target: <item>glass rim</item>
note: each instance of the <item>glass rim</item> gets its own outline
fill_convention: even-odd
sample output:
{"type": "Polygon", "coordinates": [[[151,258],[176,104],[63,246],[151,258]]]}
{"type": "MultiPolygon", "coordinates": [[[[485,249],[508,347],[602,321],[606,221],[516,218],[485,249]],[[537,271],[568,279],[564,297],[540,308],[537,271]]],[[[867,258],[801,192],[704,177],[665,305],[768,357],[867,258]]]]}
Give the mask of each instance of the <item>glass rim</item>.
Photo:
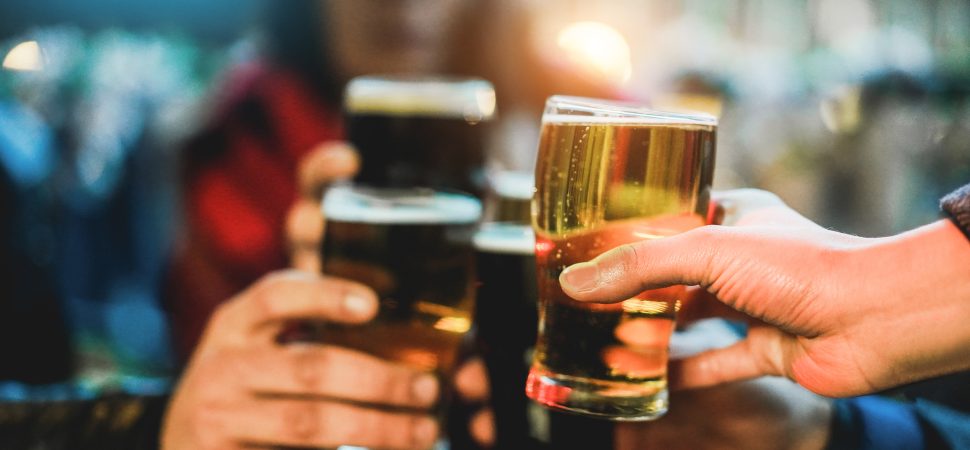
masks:
{"type": "Polygon", "coordinates": [[[651,124],[673,124],[694,125],[716,127],[719,120],[714,116],[703,112],[674,112],[657,110],[638,103],[614,100],[562,95],[555,95],[547,98],[542,120],[543,122],[584,123],[651,124]]]}
{"type": "Polygon", "coordinates": [[[535,233],[530,225],[507,222],[490,222],[482,224],[473,236],[473,243],[477,251],[485,253],[521,255],[535,255],[535,233]]]}
{"type": "Polygon", "coordinates": [[[496,103],[495,89],[492,83],[484,78],[446,75],[415,75],[375,74],[355,77],[348,82],[344,90],[343,107],[349,114],[376,113],[394,115],[422,115],[460,117],[470,120],[489,120],[495,115],[496,103]]]}
{"type": "Polygon", "coordinates": [[[462,225],[477,223],[482,218],[483,210],[480,200],[469,194],[459,192],[443,191],[424,188],[378,188],[367,186],[348,184],[338,184],[327,189],[320,204],[321,211],[327,220],[374,224],[407,225],[425,224],[462,225]]]}

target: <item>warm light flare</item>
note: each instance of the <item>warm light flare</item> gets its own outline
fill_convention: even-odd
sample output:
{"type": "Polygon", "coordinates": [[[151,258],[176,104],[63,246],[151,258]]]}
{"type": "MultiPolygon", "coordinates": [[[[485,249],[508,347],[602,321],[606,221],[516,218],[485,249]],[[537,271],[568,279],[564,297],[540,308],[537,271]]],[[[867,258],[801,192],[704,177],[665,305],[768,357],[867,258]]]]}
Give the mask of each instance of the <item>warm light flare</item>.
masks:
{"type": "Polygon", "coordinates": [[[37,42],[32,40],[23,42],[17,45],[8,52],[3,61],[2,65],[3,69],[19,71],[40,71],[43,67],[43,61],[41,49],[37,42]]]}
{"type": "Polygon", "coordinates": [[[613,27],[599,22],[579,22],[566,26],[558,35],[557,43],[572,63],[588,75],[600,79],[616,84],[622,84],[630,79],[632,72],[631,52],[630,47],[625,37],[613,27]]]}
{"type": "Polygon", "coordinates": [[[440,330],[460,334],[469,331],[471,327],[471,322],[469,319],[461,317],[442,317],[434,324],[434,328],[440,330]]]}

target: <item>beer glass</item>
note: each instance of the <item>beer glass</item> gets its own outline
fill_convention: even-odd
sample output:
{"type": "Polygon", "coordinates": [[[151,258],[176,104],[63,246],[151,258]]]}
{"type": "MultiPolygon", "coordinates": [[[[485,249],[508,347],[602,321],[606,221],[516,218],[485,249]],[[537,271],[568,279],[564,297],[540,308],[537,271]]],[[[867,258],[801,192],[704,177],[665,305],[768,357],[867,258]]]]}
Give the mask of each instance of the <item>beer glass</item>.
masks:
{"type": "Polygon", "coordinates": [[[494,116],[496,99],[492,85],[485,80],[472,78],[365,76],[352,79],[346,88],[344,101],[348,139],[360,151],[362,164],[355,181],[359,184],[381,187],[425,187],[456,190],[472,193],[480,197],[484,194],[484,166],[487,125],[494,116]]]}
{"type": "Polygon", "coordinates": [[[490,215],[486,215],[492,222],[513,223],[527,225],[531,223],[531,201],[534,189],[534,174],[530,172],[506,171],[496,171],[489,176],[491,190],[489,198],[490,215]]]}
{"type": "Polygon", "coordinates": [[[495,448],[527,450],[540,447],[540,440],[545,438],[547,425],[543,423],[542,412],[530,411],[530,407],[539,408],[529,401],[522,389],[527,377],[532,349],[536,341],[537,301],[534,247],[534,234],[530,226],[517,223],[489,223],[483,225],[475,235],[474,240],[478,278],[478,287],[475,311],[475,321],[480,350],[488,372],[490,385],[490,398],[495,424],[495,448]]]}
{"type": "Polygon", "coordinates": [[[360,282],[374,289],[381,303],[376,319],[364,325],[325,324],[321,339],[329,344],[357,349],[386,359],[399,362],[444,376],[452,373],[463,336],[470,329],[474,300],[474,253],[472,238],[482,210],[479,200],[469,195],[437,192],[426,189],[382,189],[346,186],[330,188],[322,202],[327,224],[322,245],[323,273],[360,282]]]}
{"type": "Polygon", "coordinates": [[[651,420],[664,414],[668,408],[667,371],[668,342],[684,287],[676,287],[647,291],[617,304],[587,304],[574,301],[564,294],[559,284],[559,273],[572,264],[588,261],[611,248],[645,239],[659,239],[703,225],[709,200],[715,150],[716,119],[702,114],[672,114],[620,103],[556,95],[548,100],[543,116],[536,171],[536,190],[533,200],[533,227],[535,232],[539,301],[539,336],[526,388],[528,397],[548,407],[613,420],[651,420]]]}

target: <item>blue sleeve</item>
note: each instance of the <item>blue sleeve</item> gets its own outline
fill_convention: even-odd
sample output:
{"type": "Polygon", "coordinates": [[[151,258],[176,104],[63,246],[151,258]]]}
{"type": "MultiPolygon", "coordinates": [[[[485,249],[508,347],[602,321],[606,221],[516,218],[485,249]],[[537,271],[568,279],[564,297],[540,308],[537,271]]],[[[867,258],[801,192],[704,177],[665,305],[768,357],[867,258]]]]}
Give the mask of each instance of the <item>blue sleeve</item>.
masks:
{"type": "Polygon", "coordinates": [[[836,400],[831,435],[827,450],[919,450],[970,449],[970,416],[925,400],[918,400],[914,403],[904,403],[877,396],[867,396],[836,400]]]}
{"type": "Polygon", "coordinates": [[[915,411],[924,429],[927,449],[970,449],[970,415],[962,413],[938,404],[923,400],[917,400],[915,404],[915,411]]]}
{"type": "Polygon", "coordinates": [[[925,448],[923,431],[915,406],[876,396],[866,396],[853,398],[836,400],[834,405],[835,409],[828,450],[920,450],[925,448]]]}

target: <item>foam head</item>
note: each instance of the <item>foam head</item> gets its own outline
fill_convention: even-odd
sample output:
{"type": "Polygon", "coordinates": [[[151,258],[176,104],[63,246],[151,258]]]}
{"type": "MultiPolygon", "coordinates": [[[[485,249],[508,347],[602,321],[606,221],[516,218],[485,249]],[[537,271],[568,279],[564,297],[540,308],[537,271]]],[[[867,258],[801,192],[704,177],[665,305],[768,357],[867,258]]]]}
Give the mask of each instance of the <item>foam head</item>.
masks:
{"type": "Polygon", "coordinates": [[[490,180],[495,193],[504,198],[519,200],[531,200],[534,192],[534,173],[529,172],[511,171],[499,171],[490,175],[490,180]]]}
{"type": "Polygon", "coordinates": [[[434,78],[380,77],[366,76],[352,79],[346,88],[344,104],[345,110],[350,114],[372,114],[461,118],[470,121],[490,120],[495,114],[496,98],[493,86],[486,80],[474,78],[450,78],[438,77],[434,78]]]}
{"type": "Polygon", "coordinates": [[[531,227],[525,225],[498,223],[491,223],[483,225],[475,235],[473,240],[475,248],[480,252],[506,254],[533,255],[535,251],[535,236],[531,227]]]}
{"type": "Polygon", "coordinates": [[[542,121],[544,123],[583,124],[638,125],[663,125],[708,128],[713,128],[717,126],[717,118],[705,113],[686,113],[668,112],[655,110],[636,104],[621,102],[565,96],[553,96],[548,99],[542,121]]]}
{"type": "Polygon", "coordinates": [[[468,195],[436,192],[424,189],[395,190],[389,189],[368,189],[345,186],[330,188],[324,198],[322,209],[327,220],[356,223],[413,225],[420,224],[472,224],[478,221],[482,214],[481,203],[475,198],[468,195]]]}

